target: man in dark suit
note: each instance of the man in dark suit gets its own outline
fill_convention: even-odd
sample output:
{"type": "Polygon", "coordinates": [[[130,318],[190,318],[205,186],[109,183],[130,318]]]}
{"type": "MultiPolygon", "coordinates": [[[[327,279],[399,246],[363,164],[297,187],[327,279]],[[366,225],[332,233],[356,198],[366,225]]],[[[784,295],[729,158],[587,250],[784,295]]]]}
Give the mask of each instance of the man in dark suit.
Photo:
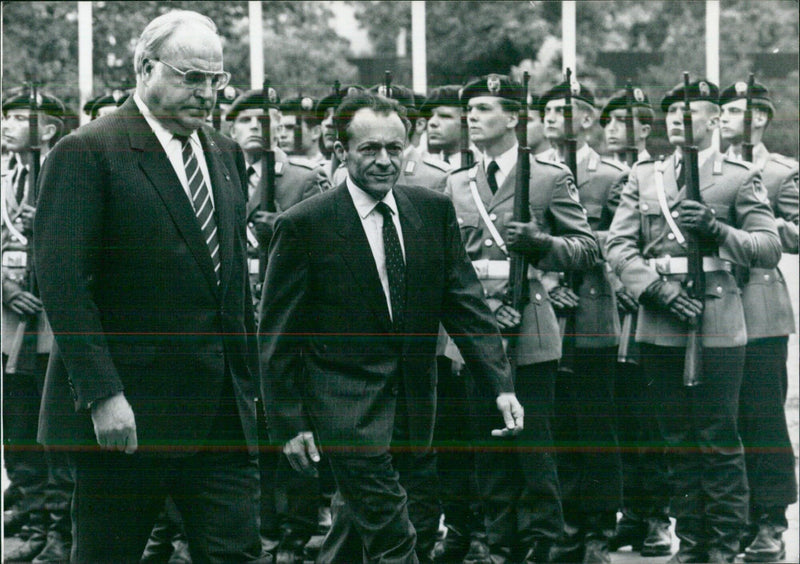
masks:
{"type": "Polygon", "coordinates": [[[377,94],[358,94],[345,100],[336,112],[338,158],[347,165],[348,178],[336,189],[298,204],[278,218],[271,246],[259,325],[263,394],[271,427],[295,470],[312,473],[319,458],[317,443],[326,451],[337,483],[333,526],[321,549],[318,562],[416,562],[427,559],[428,538],[417,539],[415,528],[428,532],[439,513],[430,481],[435,479],[431,448],[436,392],[435,349],[440,321],[456,341],[475,375],[491,380],[506,427],[493,433],[509,436],[521,431],[523,411],[515,395],[500,337],[474,271],[464,251],[453,206],[446,197],[426,188],[397,185],[406,138],[402,106],[377,94]]]}
{"type": "Polygon", "coordinates": [[[246,184],[243,153],[234,142],[203,126],[215,102],[216,90],[225,86],[230,78],[223,70],[221,41],[211,20],[195,12],[173,11],[154,19],[144,30],[135,48],[136,92],[115,114],[101,118],[62,140],[51,152],[42,171],[40,203],[34,226],[35,261],[43,300],[56,340],[46,380],[40,422],[40,441],[69,451],[75,472],[73,562],[138,562],[165,495],[171,495],[182,514],[194,562],[244,562],[257,560],[261,550],[257,524],[258,479],[256,458],[255,369],[254,325],[246,265],[244,219],[246,184]]]}

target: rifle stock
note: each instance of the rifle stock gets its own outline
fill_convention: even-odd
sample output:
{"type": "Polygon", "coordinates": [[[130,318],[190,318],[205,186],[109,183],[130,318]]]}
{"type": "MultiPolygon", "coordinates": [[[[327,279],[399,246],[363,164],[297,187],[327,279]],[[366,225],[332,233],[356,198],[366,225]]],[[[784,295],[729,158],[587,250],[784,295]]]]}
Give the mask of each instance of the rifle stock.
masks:
{"type": "MultiPolygon", "coordinates": [[[[21,373],[30,374],[35,374],[37,369],[36,362],[38,339],[38,314],[22,316],[15,331],[7,361],[5,371],[9,374],[21,373]]],[[[30,85],[29,96],[29,104],[30,108],[28,122],[29,128],[30,150],[29,174],[27,181],[29,186],[26,199],[28,205],[35,207],[37,199],[37,185],[40,168],[41,150],[39,135],[39,126],[38,95],[36,83],[32,81],[30,85]]],[[[38,296],[38,288],[32,256],[32,247],[29,241],[27,251],[24,283],[26,291],[38,296]]]]}
{"type": "MultiPolygon", "coordinates": [[[[638,321],[638,315],[633,312],[625,312],[622,319],[620,338],[617,361],[621,363],[638,364],[638,346],[635,340],[636,329],[638,321]]],[[[626,162],[628,167],[632,167],[638,159],[638,152],[635,139],[633,103],[634,97],[632,85],[629,81],[626,85],[626,162]]]]}
{"type": "MultiPolygon", "coordinates": [[[[683,158],[685,170],[686,192],[687,199],[702,202],[699,186],[699,172],[698,149],[694,142],[693,136],[691,107],[689,97],[689,73],[684,71],[684,98],[683,121],[684,135],[683,158]]],[[[700,384],[703,364],[701,337],[702,314],[690,321],[687,337],[683,378],[684,386],[691,387],[700,384]]],[[[705,292],[705,278],[703,268],[703,259],[700,238],[688,229],[686,234],[688,271],[685,286],[689,297],[703,301],[705,292]]]]}
{"type": "Polygon", "coordinates": [[[744,127],[742,149],[742,159],[748,162],[753,162],[753,150],[754,146],[752,142],[752,93],[755,83],[754,74],[750,73],[748,81],[746,99],[746,107],[744,115],[744,127]]]}

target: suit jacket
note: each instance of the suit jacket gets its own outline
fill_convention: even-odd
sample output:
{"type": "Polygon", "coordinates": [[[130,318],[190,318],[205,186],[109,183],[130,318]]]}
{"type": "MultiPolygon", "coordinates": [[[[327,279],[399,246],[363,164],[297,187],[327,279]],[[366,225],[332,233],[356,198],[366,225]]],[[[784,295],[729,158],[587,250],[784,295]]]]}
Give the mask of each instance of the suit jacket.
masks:
{"type": "Polygon", "coordinates": [[[246,181],[243,155],[237,144],[206,127],[199,131],[213,191],[220,246],[220,284],[216,278],[209,252],[187,196],[160,143],[131,98],[117,112],[86,125],[60,141],[49,154],[42,171],[39,205],[35,222],[35,254],[41,294],[55,334],[56,343],[47,376],[40,420],[40,439],[47,444],[96,443],[88,410],[90,403],[123,390],[135,413],[139,446],[163,446],[185,452],[194,452],[207,436],[222,400],[234,398],[248,446],[256,446],[254,322],[246,269],[245,230],[246,181]]]}
{"type": "MultiPolygon", "coordinates": [[[[774,218],[758,170],[750,164],[728,160],[718,152],[711,155],[699,169],[700,191],[704,201],[712,209],[724,232],[724,239],[711,253],[741,267],[775,268],[781,256],[781,247],[774,218]]],[[[655,180],[657,161],[647,161],[634,164],[609,231],[606,250],[609,262],[626,287],[637,299],[660,275],[646,259],[662,257],[686,257],[686,249],[678,243],[669,228],[658,203],[655,180]]],[[[732,347],[746,345],[747,336],[740,292],[733,275],[725,271],[707,272],[702,329],[703,347],[732,347]]],[[[668,312],[640,307],[636,340],[662,346],[686,346],[686,326],[668,312]]],[[[671,210],[685,198],[685,188],[678,189],[674,165],[671,161],[664,163],[663,181],[668,205],[671,210]]],[[[682,281],[685,275],[673,274],[664,277],[682,281]]]]}
{"type": "Polygon", "coordinates": [[[482,289],[462,244],[453,207],[447,197],[423,187],[394,186],[394,194],[397,202],[405,246],[407,290],[403,334],[393,333],[389,312],[369,244],[345,183],[338,188],[300,203],[279,217],[271,244],[259,326],[263,395],[273,439],[284,442],[301,431],[313,429],[324,446],[388,448],[391,441],[398,396],[402,389],[407,407],[409,438],[416,445],[428,447],[432,437],[436,394],[435,349],[440,321],[456,341],[476,376],[488,378],[498,393],[513,391],[510,371],[492,315],[482,296],[482,289]]]}
{"type": "MultiPolygon", "coordinates": [[[[561,342],[556,315],[540,279],[539,271],[565,271],[582,270],[594,265],[599,256],[599,249],[578,198],[578,194],[568,169],[562,165],[531,157],[529,206],[532,217],[542,231],[553,236],[553,245],[548,251],[529,254],[530,264],[538,270],[529,270],[529,302],[525,307],[516,347],[516,361],[519,366],[561,359],[561,342]]],[[[504,238],[507,224],[512,217],[517,170],[516,164],[496,193],[492,195],[482,163],[477,163],[470,169],[460,169],[447,177],[444,192],[453,199],[466,250],[471,260],[505,261],[508,257],[495,243],[475,203],[470,187],[470,175],[474,173],[476,188],[490,219],[504,238]]],[[[507,292],[509,278],[486,275],[482,280],[485,294],[493,310],[499,308],[507,292]]]]}

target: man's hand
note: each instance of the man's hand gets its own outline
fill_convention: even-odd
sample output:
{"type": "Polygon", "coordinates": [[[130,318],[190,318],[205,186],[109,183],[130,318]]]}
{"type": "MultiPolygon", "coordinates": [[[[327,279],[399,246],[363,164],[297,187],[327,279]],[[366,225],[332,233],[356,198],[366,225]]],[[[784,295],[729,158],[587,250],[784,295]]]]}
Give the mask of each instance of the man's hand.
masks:
{"type": "Polygon", "coordinates": [[[8,307],[15,313],[19,315],[32,315],[36,314],[42,310],[43,306],[41,301],[38,297],[31,293],[26,291],[21,291],[8,300],[8,307]]]}
{"type": "Polygon", "coordinates": [[[26,233],[30,233],[33,228],[33,224],[35,216],[36,208],[26,203],[23,203],[21,209],[19,217],[21,218],[23,230],[26,233]]]}
{"type": "Polygon", "coordinates": [[[700,202],[692,200],[682,200],[677,207],[678,214],[675,222],[682,228],[692,231],[698,235],[711,237],[717,240],[721,232],[721,228],[720,224],[716,219],[712,209],[700,202]]]}
{"type": "Polygon", "coordinates": [[[318,471],[316,465],[320,460],[320,456],[314,441],[313,433],[309,431],[298,433],[294,438],[284,444],[283,451],[293,469],[298,472],[314,477],[318,476],[318,471]]]}
{"type": "Polygon", "coordinates": [[[519,434],[523,430],[524,424],[524,410],[514,393],[504,393],[497,395],[496,404],[503,417],[505,424],[505,429],[496,429],[491,431],[491,436],[496,437],[514,436],[519,434]]]}
{"type": "Polygon", "coordinates": [[[495,318],[501,331],[505,331],[513,329],[519,325],[521,321],[521,314],[515,309],[508,305],[502,304],[495,312],[495,318]]]}
{"type": "Polygon", "coordinates": [[[548,234],[541,231],[535,218],[532,217],[530,222],[525,223],[514,221],[508,222],[506,228],[507,240],[509,248],[515,251],[523,252],[544,251],[548,250],[552,245],[552,237],[548,234]]]}
{"type": "Polygon", "coordinates": [[[579,297],[568,287],[559,285],[553,288],[549,293],[549,297],[556,311],[565,311],[572,310],[578,307],[579,301],[579,297]]]}
{"type": "Polygon", "coordinates": [[[639,303],[635,299],[624,287],[621,287],[615,291],[619,312],[623,314],[630,313],[632,314],[638,312],[639,303]]]}
{"type": "Polygon", "coordinates": [[[274,224],[276,219],[279,214],[276,212],[259,211],[254,212],[252,219],[255,233],[260,245],[263,246],[268,246],[270,242],[274,229],[274,224]]]}
{"type": "Polygon", "coordinates": [[[640,303],[645,306],[670,312],[682,321],[687,322],[693,321],[695,317],[702,315],[703,309],[703,301],[690,298],[679,282],[674,281],[655,280],[640,296],[640,303]]]}
{"type": "Polygon", "coordinates": [[[138,449],[138,443],[134,413],[124,394],[120,392],[112,396],[98,400],[92,404],[91,415],[98,444],[105,450],[114,450],[123,451],[127,454],[132,454],[138,449]]]}

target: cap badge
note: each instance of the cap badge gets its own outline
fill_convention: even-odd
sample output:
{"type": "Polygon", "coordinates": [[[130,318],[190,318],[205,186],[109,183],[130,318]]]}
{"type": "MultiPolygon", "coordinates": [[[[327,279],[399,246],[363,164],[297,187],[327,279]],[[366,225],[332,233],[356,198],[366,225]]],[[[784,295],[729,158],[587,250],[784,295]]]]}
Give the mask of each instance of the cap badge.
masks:
{"type": "Polygon", "coordinates": [[[700,95],[705,97],[710,95],[710,89],[709,85],[705,81],[701,81],[700,83],[699,81],[698,87],[700,95]]]}
{"type": "Polygon", "coordinates": [[[491,75],[487,77],[487,88],[490,93],[495,95],[499,93],[501,89],[501,84],[500,77],[496,75],[491,75]]]}
{"type": "Polygon", "coordinates": [[[229,85],[223,90],[223,95],[226,100],[233,100],[236,96],[236,91],[234,87],[229,85]]]}
{"type": "Polygon", "coordinates": [[[347,96],[351,96],[356,95],[359,91],[359,89],[354,86],[349,86],[351,87],[348,87],[345,95],[347,96]]]}
{"type": "Polygon", "coordinates": [[[119,102],[119,100],[123,97],[123,93],[120,89],[115,89],[112,93],[111,95],[115,103],[119,102]]]}
{"type": "Polygon", "coordinates": [[[745,96],[747,92],[747,84],[744,82],[739,81],[735,85],[735,91],[738,97],[739,96],[745,96]]]}
{"type": "Polygon", "coordinates": [[[572,95],[572,96],[576,96],[580,95],[581,89],[580,85],[577,81],[573,80],[572,80],[570,84],[570,91],[572,95]]]}
{"type": "Polygon", "coordinates": [[[308,111],[312,109],[313,107],[313,102],[311,98],[307,97],[303,97],[300,104],[302,109],[308,111]]]}
{"type": "Polygon", "coordinates": [[[385,97],[391,97],[391,93],[390,89],[387,89],[386,85],[379,85],[378,90],[378,94],[385,97]]]}
{"type": "Polygon", "coordinates": [[[271,103],[276,103],[278,98],[277,93],[272,87],[268,88],[268,101],[271,103]]]}
{"type": "Polygon", "coordinates": [[[43,105],[44,101],[44,99],[41,93],[37,91],[36,96],[36,102],[37,106],[41,107],[43,105]]]}
{"type": "Polygon", "coordinates": [[[645,97],[643,91],[639,88],[635,88],[633,92],[633,94],[635,101],[642,103],[644,103],[645,99],[645,97]]]}

